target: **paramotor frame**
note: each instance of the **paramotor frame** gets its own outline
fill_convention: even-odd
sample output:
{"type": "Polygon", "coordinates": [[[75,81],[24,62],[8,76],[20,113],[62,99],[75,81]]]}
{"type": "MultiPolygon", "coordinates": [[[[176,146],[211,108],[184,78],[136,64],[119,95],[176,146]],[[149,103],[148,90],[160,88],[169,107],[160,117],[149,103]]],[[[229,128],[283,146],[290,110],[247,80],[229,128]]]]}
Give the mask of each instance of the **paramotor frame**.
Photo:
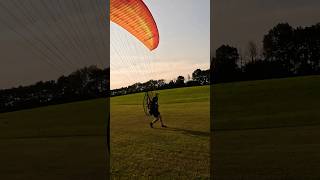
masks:
{"type": "Polygon", "coordinates": [[[155,96],[155,92],[153,91],[149,91],[145,92],[143,100],[143,108],[146,116],[152,116],[151,112],[150,114],[151,106],[151,102],[154,96],[155,96]]]}

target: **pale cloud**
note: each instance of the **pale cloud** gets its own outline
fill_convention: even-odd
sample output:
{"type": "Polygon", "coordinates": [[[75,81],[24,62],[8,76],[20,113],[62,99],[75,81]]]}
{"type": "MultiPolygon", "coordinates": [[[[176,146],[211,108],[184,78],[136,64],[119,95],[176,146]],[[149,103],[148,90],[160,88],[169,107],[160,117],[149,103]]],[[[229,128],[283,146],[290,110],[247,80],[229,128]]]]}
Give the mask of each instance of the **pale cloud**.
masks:
{"type": "Polygon", "coordinates": [[[153,69],[142,71],[138,71],[139,67],[132,67],[135,69],[134,71],[123,68],[116,70],[111,70],[111,89],[114,89],[127,86],[139,82],[145,82],[152,79],[155,80],[163,79],[167,81],[174,80],[177,76],[182,75],[186,80],[189,74],[191,78],[192,76],[193,70],[200,69],[204,70],[209,69],[209,63],[191,63],[187,60],[176,60],[169,63],[165,62],[160,62],[162,61],[158,60],[151,65],[153,66],[148,66],[153,69]]]}

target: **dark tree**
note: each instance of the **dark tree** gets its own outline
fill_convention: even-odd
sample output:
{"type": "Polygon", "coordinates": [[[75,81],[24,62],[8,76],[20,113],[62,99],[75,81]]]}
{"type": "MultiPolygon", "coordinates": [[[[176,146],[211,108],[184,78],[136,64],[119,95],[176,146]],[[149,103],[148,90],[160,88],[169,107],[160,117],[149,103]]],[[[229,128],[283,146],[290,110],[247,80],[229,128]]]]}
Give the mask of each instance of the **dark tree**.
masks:
{"type": "Polygon", "coordinates": [[[185,84],[184,80],[185,82],[185,78],[182,76],[178,76],[175,84],[176,84],[177,87],[183,87],[185,84]]]}
{"type": "Polygon", "coordinates": [[[257,46],[253,41],[249,41],[248,45],[247,49],[248,47],[248,52],[251,62],[254,62],[256,59],[258,55],[258,50],[257,46]]]}
{"type": "Polygon", "coordinates": [[[216,52],[216,57],[214,63],[213,81],[216,82],[227,82],[236,80],[239,72],[239,68],[237,64],[239,60],[239,55],[237,49],[233,47],[227,45],[223,45],[217,49],[216,52]]]}
{"type": "Polygon", "coordinates": [[[294,31],[295,50],[295,72],[300,75],[313,74],[319,73],[320,67],[320,24],[316,24],[316,25],[309,27],[304,28],[300,27],[299,27],[294,31]]]}
{"type": "Polygon", "coordinates": [[[294,35],[294,30],[288,23],[284,23],[282,24],[278,24],[277,26],[270,30],[268,34],[264,36],[263,43],[264,55],[267,61],[276,61],[281,62],[282,66],[284,66],[286,70],[286,74],[290,74],[294,68],[294,59],[293,57],[295,52],[295,48],[293,39],[294,35]]]}
{"type": "Polygon", "coordinates": [[[278,78],[285,77],[287,76],[285,67],[281,64],[282,63],[277,61],[273,61],[255,60],[257,61],[247,63],[243,68],[243,74],[242,76],[244,80],[254,80],[272,78],[278,78]]]}
{"type": "Polygon", "coordinates": [[[210,78],[209,79],[210,75],[210,70],[203,71],[199,69],[195,70],[192,74],[192,80],[197,82],[201,85],[205,85],[209,84],[210,78]]]}

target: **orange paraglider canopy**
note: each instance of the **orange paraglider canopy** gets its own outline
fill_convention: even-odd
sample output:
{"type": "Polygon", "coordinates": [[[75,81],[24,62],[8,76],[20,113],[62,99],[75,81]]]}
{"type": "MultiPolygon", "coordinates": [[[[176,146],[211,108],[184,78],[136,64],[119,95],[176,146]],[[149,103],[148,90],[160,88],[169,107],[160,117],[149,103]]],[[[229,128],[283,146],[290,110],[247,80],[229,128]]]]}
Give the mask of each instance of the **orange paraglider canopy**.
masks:
{"type": "Polygon", "coordinates": [[[158,47],[159,41],[159,35],[158,31],[157,26],[152,15],[147,7],[142,0],[110,0],[110,20],[125,29],[142,42],[145,46],[151,50],[153,50],[158,47]]]}

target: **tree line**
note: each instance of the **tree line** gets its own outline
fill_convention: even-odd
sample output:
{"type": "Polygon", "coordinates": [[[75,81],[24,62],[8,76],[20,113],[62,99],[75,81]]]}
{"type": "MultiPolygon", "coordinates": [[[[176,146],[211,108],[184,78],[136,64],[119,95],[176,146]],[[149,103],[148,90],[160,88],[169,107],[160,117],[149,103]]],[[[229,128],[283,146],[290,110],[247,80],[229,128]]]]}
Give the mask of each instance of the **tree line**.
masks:
{"type": "Polygon", "coordinates": [[[108,97],[109,83],[109,69],[100,69],[95,66],[90,66],[78,70],[74,72],[67,76],[62,76],[56,80],[44,81],[46,82],[40,81],[32,85],[15,87],[10,89],[6,89],[0,90],[0,112],[6,112],[38,107],[42,106],[65,103],[84,100],[104,97],[108,97]]]}
{"type": "Polygon", "coordinates": [[[126,87],[110,91],[110,84],[109,80],[110,70],[109,68],[104,69],[100,69],[95,66],[90,66],[78,70],[67,76],[62,76],[55,80],[45,81],[40,81],[32,85],[15,87],[13,88],[0,90],[0,113],[32,108],[44,106],[92,99],[99,98],[105,98],[111,96],[115,96],[141,92],[159,89],[157,90],[172,88],[203,85],[209,84],[209,70],[203,71],[199,69],[193,72],[192,76],[193,78],[187,81],[183,76],[179,76],[176,80],[171,80],[168,84],[163,80],[153,80],[143,83],[139,83],[126,87]]]}
{"type": "Polygon", "coordinates": [[[293,28],[287,23],[281,23],[270,30],[264,37],[262,42],[263,46],[261,52],[256,44],[252,41],[248,43],[247,52],[246,56],[240,54],[237,48],[226,45],[220,46],[216,51],[215,57],[211,60],[210,69],[206,70],[197,69],[192,73],[192,77],[186,78],[180,75],[174,80],[167,82],[163,79],[157,80],[153,80],[143,83],[136,83],[127,87],[111,90],[109,80],[110,68],[100,69],[95,66],[86,67],[78,70],[67,76],[62,76],[55,80],[45,82],[41,81],[29,86],[22,86],[0,90],[0,112],[6,112],[49,105],[99,98],[103,98],[147,91],[185,87],[207,85],[211,83],[218,83],[247,80],[251,80],[288,77],[295,76],[320,74],[320,23],[309,27],[301,27],[293,28]]]}
{"type": "Polygon", "coordinates": [[[320,23],[307,27],[301,27],[293,28],[287,23],[280,23],[274,27],[263,37],[262,48],[260,52],[258,47],[254,42],[250,41],[247,47],[246,55],[240,55],[237,48],[227,45],[220,46],[216,51],[215,57],[212,60],[212,64],[213,74],[212,83],[216,83],[236,81],[247,80],[251,80],[288,77],[306,75],[313,75],[320,74],[320,23]]]}
{"type": "Polygon", "coordinates": [[[174,80],[167,82],[166,83],[164,79],[156,80],[150,80],[144,83],[136,83],[127,87],[123,87],[118,89],[111,90],[111,96],[117,96],[135,93],[157,90],[159,90],[176,88],[187,87],[196,86],[209,85],[210,83],[210,69],[206,70],[197,69],[192,73],[192,77],[188,77],[187,79],[183,76],[179,76],[174,80]]]}

